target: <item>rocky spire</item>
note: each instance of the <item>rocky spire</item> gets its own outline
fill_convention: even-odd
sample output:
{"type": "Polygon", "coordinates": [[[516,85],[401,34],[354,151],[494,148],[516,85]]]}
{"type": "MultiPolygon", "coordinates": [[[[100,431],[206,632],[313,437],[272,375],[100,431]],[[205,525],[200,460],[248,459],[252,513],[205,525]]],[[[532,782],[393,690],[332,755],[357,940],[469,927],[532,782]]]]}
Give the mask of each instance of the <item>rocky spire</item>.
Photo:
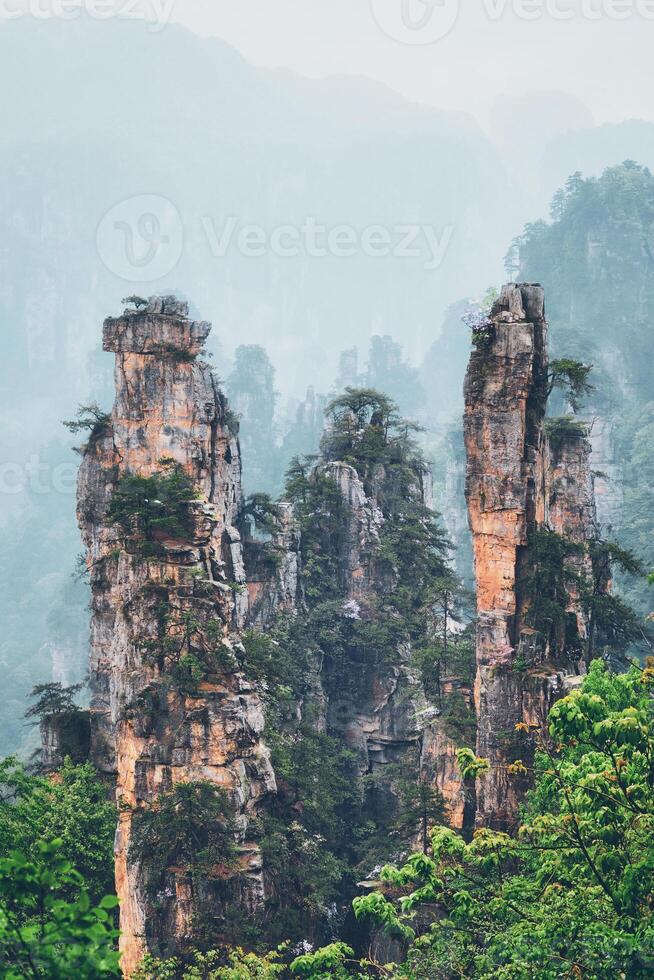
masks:
{"type": "Polygon", "coordinates": [[[208,365],[199,359],[211,325],[188,319],[188,306],[172,297],[155,297],[137,302],[104,324],[104,350],[115,352],[116,401],[111,415],[96,426],[84,451],[78,490],[78,518],[86,549],[92,589],[91,621],[92,757],[100,770],[114,779],[120,818],[116,840],[116,885],[121,904],[120,921],[123,971],[129,975],[146,949],[169,954],[191,939],[191,920],[199,914],[219,928],[226,903],[240,903],[252,912],[264,898],[259,846],[251,839],[251,822],[263,798],[275,790],[274,776],[262,738],[263,714],[261,702],[239,667],[240,630],[246,620],[248,603],[240,536],[236,528],[242,495],[240,448],[227,404],[208,365]],[[234,811],[236,862],[211,874],[201,887],[184,866],[166,867],[155,896],[146,861],[133,847],[133,828],[145,813],[155,811],[163,794],[184,783],[207,782],[226,791],[234,811]]]}
{"type": "MultiPolygon", "coordinates": [[[[466,497],[474,550],[477,597],[477,675],[475,692],[478,726],[477,752],[492,764],[489,773],[477,782],[477,822],[509,831],[516,822],[519,803],[528,784],[512,763],[529,760],[532,750],[528,736],[515,727],[542,725],[552,703],[563,692],[565,674],[575,672],[586,623],[578,594],[566,584],[568,610],[575,627],[545,636],[534,628],[530,614],[539,582],[536,550],[538,532],[554,532],[559,540],[581,544],[594,534],[595,513],[589,464],[590,447],[582,431],[565,434],[551,451],[544,426],[548,387],[547,327],[543,290],[539,285],[506,285],[486,322],[475,329],[475,343],[466,378],[464,430],[467,459],[466,497]]],[[[590,574],[587,557],[554,557],[547,561],[574,562],[579,575],[590,574]]]]}

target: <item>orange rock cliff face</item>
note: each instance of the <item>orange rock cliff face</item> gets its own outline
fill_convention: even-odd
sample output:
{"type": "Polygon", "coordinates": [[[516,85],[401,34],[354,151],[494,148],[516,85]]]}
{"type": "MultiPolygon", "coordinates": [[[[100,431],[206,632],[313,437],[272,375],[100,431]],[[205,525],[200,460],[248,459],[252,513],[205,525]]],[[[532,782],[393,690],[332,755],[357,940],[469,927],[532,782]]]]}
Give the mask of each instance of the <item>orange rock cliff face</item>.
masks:
{"type": "MultiPolygon", "coordinates": [[[[509,767],[518,760],[528,763],[534,751],[529,736],[516,729],[519,724],[542,728],[550,705],[565,692],[566,676],[578,673],[579,650],[586,635],[586,621],[577,595],[569,589],[567,611],[574,622],[563,634],[546,640],[528,625],[531,597],[525,584],[533,565],[532,542],[535,531],[550,530],[572,542],[582,543],[595,534],[595,515],[588,440],[580,432],[562,436],[555,452],[550,448],[544,427],[548,391],[547,326],[542,288],[537,285],[506,285],[486,322],[478,331],[465,382],[464,430],[467,460],[466,500],[473,539],[477,593],[476,679],[475,694],[478,728],[477,753],[490,761],[490,772],[477,781],[477,824],[510,831],[516,825],[519,804],[529,783],[509,767]]],[[[579,557],[575,572],[591,575],[588,558],[579,557]]]]}
{"type": "Polygon", "coordinates": [[[79,477],[78,518],[87,552],[92,592],[91,621],[92,757],[99,770],[115,781],[119,818],[116,840],[116,882],[120,908],[122,967],[128,977],[147,948],[167,954],[189,941],[200,898],[186,868],[168,868],[165,888],[152,899],[144,870],[130,849],[134,817],[179,783],[207,781],[225,789],[235,810],[239,875],[216,876],[215,895],[209,883],[202,896],[203,908],[219,923],[227,901],[252,911],[264,901],[264,882],[258,845],[250,839],[250,826],[264,799],[275,791],[275,778],[262,737],[264,722],[261,700],[239,668],[237,654],[248,605],[240,535],[236,528],[242,493],[239,443],[232,431],[226,402],[208,365],[198,359],[211,325],[189,320],[187,306],[171,297],[153,297],[143,311],[132,309],[104,323],[104,349],[116,353],[116,400],[110,418],[93,433],[85,452],[79,477]],[[111,499],[125,475],[147,477],[176,465],[190,480],[198,498],[187,505],[183,532],[157,532],[144,553],[137,517],[130,531],[107,518],[111,499]],[[169,682],[182,649],[215,665],[196,688],[169,682]]]}

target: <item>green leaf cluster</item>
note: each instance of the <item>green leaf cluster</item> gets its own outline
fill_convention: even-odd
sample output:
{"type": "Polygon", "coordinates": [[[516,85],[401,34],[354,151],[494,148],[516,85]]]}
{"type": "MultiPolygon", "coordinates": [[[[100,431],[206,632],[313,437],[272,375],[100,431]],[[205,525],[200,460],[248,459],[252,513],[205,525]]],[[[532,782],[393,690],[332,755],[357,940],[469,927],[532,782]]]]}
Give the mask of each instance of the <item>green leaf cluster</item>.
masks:
{"type": "MultiPolygon", "coordinates": [[[[487,829],[477,830],[470,842],[446,826],[431,832],[431,855],[415,854],[402,866],[382,870],[382,891],[355,900],[355,914],[368,916],[392,933],[413,928],[418,936],[409,946],[406,962],[393,976],[418,980],[456,977],[557,980],[572,976],[604,980],[620,977],[644,980],[654,967],[654,671],[632,669],[628,674],[612,675],[600,661],[595,661],[582,688],[559,701],[549,714],[549,734],[541,739],[536,765],[536,786],[525,808],[519,832],[512,836],[487,829]]],[[[463,771],[489,765],[462,751],[458,758],[463,771]]]]}
{"type": "Polygon", "coordinates": [[[187,536],[191,528],[189,504],[198,499],[198,493],[191,480],[180,465],[163,458],[160,462],[161,469],[147,477],[130,474],[121,477],[112,494],[107,516],[108,523],[119,525],[126,535],[136,534],[151,545],[156,539],[157,535],[183,539],[187,536]]]}
{"type": "Polygon", "coordinates": [[[33,846],[31,858],[21,851],[11,851],[0,858],[0,974],[8,980],[45,980],[69,980],[72,976],[85,980],[119,976],[119,958],[115,946],[117,935],[113,922],[117,898],[108,895],[94,905],[84,887],[84,880],[63,855],[61,841],[54,840],[48,843],[40,841],[33,846]],[[77,896],[72,900],[66,897],[73,893],[77,896]]]}
{"type": "Polygon", "coordinates": [[[75,889],[64,893],[69,899],[75,900],[82,880],[92,902],[97,902],[106,894],[112,892],[114,883],[113,846],[116,823],[115,806],[108,801],[106,790],[90,763],[74,766],[68,759],[54,780],[28,774],[17,759],[9,758],[0,762],[0,855],[4,856],[14,851],[22,853],[27,861],[38,861],[40,843],[58,840],[60,859],[69,861],[76,874],[72,879],[75,889]]]}

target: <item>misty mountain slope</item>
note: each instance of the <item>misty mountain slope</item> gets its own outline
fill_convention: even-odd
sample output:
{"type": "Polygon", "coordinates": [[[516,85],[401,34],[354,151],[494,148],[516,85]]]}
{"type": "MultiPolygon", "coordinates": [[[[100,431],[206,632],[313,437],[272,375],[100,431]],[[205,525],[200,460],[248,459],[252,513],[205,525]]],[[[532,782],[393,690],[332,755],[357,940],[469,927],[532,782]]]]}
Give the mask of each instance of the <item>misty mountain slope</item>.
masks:
{"type": "MultiPolygon", "coordinates": [[[[426,345],[449,294],[500,261],[494,234],[500,222],[506,238],[512,228],[507,179],[491,145],[471,120],[421,108],[399,113],[397,97],[380,86],[350,78],[317,83],[293,77],[282,85],[274,73],[254,70],[223,42],[199,39],[177,26],[151,36],[139,26],[117,22],[30,23],[26,20],[0,29],[0,55],[6,76],[15,82],[0,94],[6,167],[20,173],[1,210],[10,259],[24,267],[25,252],[36,266],[25,275],[48,284],[54,278],[69,305],[91,295],[100,315],[128,288],[99,262],[93,244],[98,223],[115,202],[141,193],[169,198],[182,215],[187,246],[176,269],[158,285],[181,289],[218,322],[222,336],[283,344],[283,372],[293,382],[316,353],[328,356],[334,338],[350,339],[353,329],[363,343],[382,326],[397,327],[400,316],[414,346],[426,345]],[[302,224],[308,216],[325,225],[351,224],[359,232],[370,225],[431,224],[439,236],[450,225],[453,233],[443,266],[433,271],[423,269],[430,254],[422,241],[423,256],[392,263],[382,258],[242,256],[232,247],[224,258],[214,257],[201,219],[210,219],[218,236],[229,216],[267,228],[302,224]],[[76,281],[62,284],[60,275],[74,273],[76,281]]],[[[11,275],[15,295],[8,308],[25,323],[26,286],[11,275]]],[[[63,326],[58,324],[39,344],[48,355],[56,337],[65,358],[71,351],[63,326]]],[[[301,393],[305,378],[296,379],[301,393]]]]}
{"type": "Polygon", "coordinates": [[[578,171],[585,177],[599,177],[605,169],[619,164],[625,160],[633,160],[654,169],[654,124],[644,120],[630,119],[620,123],[603,125],[567,133],[557,137],[545,147],[540,165],[542,185],[550,197],[570,175],[578,171]]]}
{"type": "MultiPolygon", "coordinates": [[[[255,69],[226,44],[171,26],[154,35],[141,24],[83,18],[67,23],[24,18],[0,27],[0,106],[4,124],[0,133],[0,320],[3,324],[0,405],[4,458],[17,468],[24,491],[7,496],[0,543],[7,554],[9,526],[30,528],[15,540],[7,575],[20,562],[27,606],[37,597],[28,590],[51,575],[69,576],[78,550],[73,495],[46,488],[44,499],[30,500],[28,466],[55,434],[66,452],[59,420],[73,416],[77,404],[96,399],[107,408],[111,361],[98,351],[98,325],[129,293],[176,292],[192,300],[194,312],[214,321],[215,349],[231,355],[238,344],[262,343],[269,352],[281,391],[303,397],[308,384],[326,391],[334,375],[340,349],[358,343],[365,350],[372,334],[393,334],[412,357],[430,343],[447,302],[495,277],[506,241],[517,226],[518,209],[502,165],[490,142],[471,119],[408,104],[384,87],[363,79],[341,77],[314,82],[291,74],[255,69]],[[237,244],[238,231],[251,223],[269,234],[280,226],[303,227],[308,219],[327,228],[345,224],[354,232],[360,250],[352,257],[277,254],[247,255],[237,244]],[[152,194],[178,215],[181,256],[154,281],[124,279],[128,246],[139,259],[151,245],[136,220],[152,206],[152,194]],[[362,255],[361,234],[376,225],[396,239],[397,225],[429,225],[446,246],[436,269],[424,268],[433,255],[423,235],[417,257],[362,255]],[[99,254],[95,236],[106,213],[112,248],[99,254]],[[51,527],[62,532],[57,549],[46,546],[51,527]],[[119,202],[135,198],[133,209],[112,211],[119,202]],[[220,242],[230,218],[234,238],[220,242]]],[[[43,617],[11,617],[5,633],[6,650],[24,650],[27,671],[16,692],[19,704],[32,683],[48,679],[47,616],[64,602],[61,592],[42,591],[43,617]]],[[[24,737],[15,705],[3,723],[3,751],[11,751],[24,737]]],[[[85,639],[77,621],[58,646],[71,645],[70,660],[81,665],[85,639]]],[[[228,367],[219,356],[214,365],[224,380],[228,367]]]]}

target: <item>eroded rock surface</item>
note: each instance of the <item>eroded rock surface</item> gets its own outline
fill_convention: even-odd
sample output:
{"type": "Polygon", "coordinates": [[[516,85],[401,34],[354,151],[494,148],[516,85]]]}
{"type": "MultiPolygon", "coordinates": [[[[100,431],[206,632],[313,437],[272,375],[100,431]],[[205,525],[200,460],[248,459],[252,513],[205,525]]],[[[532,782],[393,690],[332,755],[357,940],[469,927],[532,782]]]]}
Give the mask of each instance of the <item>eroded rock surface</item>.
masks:
{"type": "MultiPolygon", "coordinates": [[[[546,639],[530,626],[530,610],[539,575],[533,573],[533,540],[537,531],[550,530],[574,543],[582,543],[595,534],[595,511],[590,467],[590,445],[583,433],[563,436],[554,450],[549,446],[544,427],[548,390],[547,326],[542,288],[537,285],[505,285],[486,326],[478,331],[465,382],[464,430],[467,456],[466,496],[474,551],[478,614],[476,648],[477,670],[475,693],[478,727],[477,753],[490,761],[492,770],[477,785],[477,823],[510,831],[515,824],[527,780],[509,767],[519,760],[529,763],[533,751],[529,737],[515,726],[541,727],[553,702],[564,693],[564,676],[577,672],[580,645],[586,636],[586,625],[578,594],[568,589],[568,611],[574,626],[546,639]]],[[[579,575],[591,574],[586,556],[572,559],[579,575]]]]}
{"type": "Polygon", "coordinates": [[[123,972],[129,975],[146,949],[168,952],[190,941],[200,896],[185,868],[169,869],[166,889],[153,897],[142,868],[130,850],[133,820],[141,810],[157,806],[158,796],[180,783],[206,780],[226,789],[235,808],[238,831],[238,875],[223,875],[207,885],[201,898],[219,925],[226,901],[235,901],[251,911],[262,903],[264,889],[260,854],[249,829],[265,797],[275,791],[275,779],[262,737],[264,722],[261,700],[238,666],[238,645],[248,609],[241,539],[237,527],[242,495],[240,449],[226,402],[208,365],[198,359],[211,326],[189,320],[187,306],[173,297],[153,297],[142,311],[131,309],[104,324],[104,349],[116,353],[116,401],[108,422],[93,433],[85,451],[79,478],[78,515],[91,575],[92,601],[91,635],[92,757],[100,770],[115,780],[119,819],[116,841],[116,881],[119,900],[123,972]],[[109,519],[110,500],[126,476],[150,477],[163,467],[178,467],[190,480],[198,498],[188,504],[183,534],[155,531],[146,543],[137,516],[130,531],[109,519]],[[186,655],[202,665],[202,678],[186,685],[179,682],[180,661],[186,655]]]}
{"type": "MultiPolygon", "coordinates": [[[[461,779],[456,761],[456,749],[461,746],[450,737],[443,722],[441,709],[426,695],[420,672],[413,662],[410,644],[400,644],[395,662],[373,672],[367,684],[357,685],[359,678],[345,679],[339,696],[330,696],[328,715],[330,727],[340,732],[357,755],[361,775],[373,776],[389,797],[385,805],[392,810],[398,768],[437,789],[443,798],[446,820],[452,827],[461,828],[470,818],[470,794],[461,779]]],[[[368,488],[353,466],[340,462],[321,463],[321,470],[337,484],[345,504],[345,528],[341,543],[340,560],[342,584],[347,594],[345,608],[348,615],[365,618],[371,597],[395,585],[381,574],[378,562],[378,549],[385,516],[377,491],[384,479],[383,467],[372,478],[368,488]]],[[[416,490],[426,507],[433,507],[431,475],[427,469],[416,474],[416,490]]],[[[469,704],[473,693],[455,679],[444,678],[442,697],[444,702],[457,690],[469,704]]]]}

